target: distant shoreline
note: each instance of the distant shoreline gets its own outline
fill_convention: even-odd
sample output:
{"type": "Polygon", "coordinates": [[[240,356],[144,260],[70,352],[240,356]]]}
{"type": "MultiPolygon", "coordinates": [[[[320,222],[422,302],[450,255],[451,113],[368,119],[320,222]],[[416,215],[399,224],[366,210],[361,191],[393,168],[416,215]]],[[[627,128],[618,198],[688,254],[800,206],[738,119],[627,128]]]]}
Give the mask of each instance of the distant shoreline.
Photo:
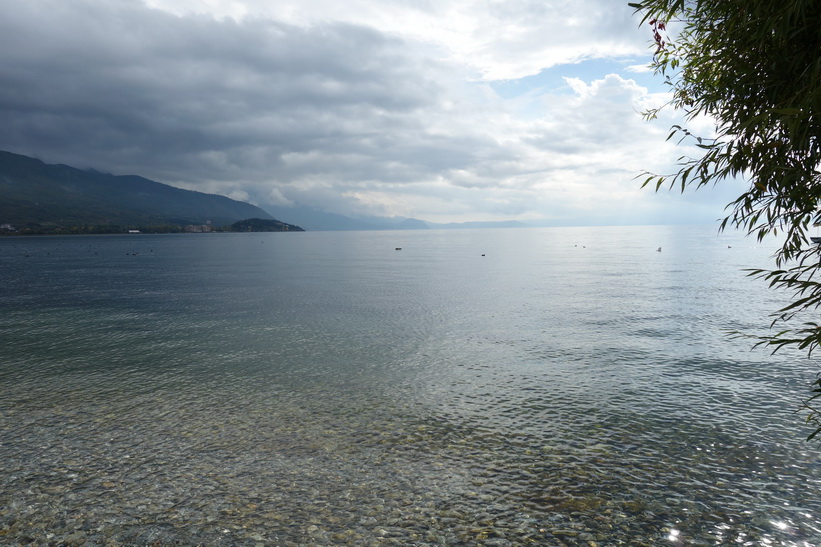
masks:
{"type": "Polygon", "coordinates": [[[31,237],[62,236],[125,236],[148,235],[163,235],[228,234],[255,233],[280,233],[297,232],[297,230],[242,231],[214,229],[209,232],[193,232],[180,230],[172,231],[159,231],[141,230],[133,232],[123,231],[110,232],[104,231],[94,232],[88,231],[80,232],[62,231],[32,232],[12,231],[0,232],[0,238],[31,237]]]}

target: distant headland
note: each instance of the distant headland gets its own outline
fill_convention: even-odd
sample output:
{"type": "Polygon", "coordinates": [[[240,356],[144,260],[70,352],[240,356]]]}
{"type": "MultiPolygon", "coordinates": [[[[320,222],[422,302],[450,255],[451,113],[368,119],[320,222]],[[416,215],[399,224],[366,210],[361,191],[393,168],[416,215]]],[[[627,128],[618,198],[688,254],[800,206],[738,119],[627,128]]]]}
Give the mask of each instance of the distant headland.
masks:
{"type": "Polygon", "coordinates": [[[259,231],[305,231],[298,226],[277,220],[259,207],[222,196],[182,189],[133,175],[118,176],[61,165],[51,165],[27,156],[0,151],[0,235],[138,233],[161,233],[259,231]]]}
{"type": "Polygon", "coordinates": [[[235,222],[230,227],[233,232],[269,232],[292,231],[304,231],[301,227],[285,223],[275,219],[268,219],[253,218],[235,222]]]}

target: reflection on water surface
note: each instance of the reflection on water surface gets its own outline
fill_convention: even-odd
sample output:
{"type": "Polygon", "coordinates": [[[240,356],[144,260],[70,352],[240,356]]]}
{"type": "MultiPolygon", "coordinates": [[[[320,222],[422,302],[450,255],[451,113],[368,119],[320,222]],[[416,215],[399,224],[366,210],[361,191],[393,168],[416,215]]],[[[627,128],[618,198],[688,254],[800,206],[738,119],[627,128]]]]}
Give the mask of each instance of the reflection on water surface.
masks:
{"type": "Polygon", "coordinates": [[[0,239],[2,298],[0,378],[0,543],[277,545],[394,544],[572,545],[661,544],[813,545],[820,543],[817,447],[804,443],[800,417],[792,413],[813,373],[813,363],[787,356],[769,357],[725,337],[721,328],[756,329],[778,298],[745,278],[740,268],[758,266],[770,253],[733,239],[733,255],[712,230],[612,228],[606,247],[590,229],[164,236],[0,239]]]}

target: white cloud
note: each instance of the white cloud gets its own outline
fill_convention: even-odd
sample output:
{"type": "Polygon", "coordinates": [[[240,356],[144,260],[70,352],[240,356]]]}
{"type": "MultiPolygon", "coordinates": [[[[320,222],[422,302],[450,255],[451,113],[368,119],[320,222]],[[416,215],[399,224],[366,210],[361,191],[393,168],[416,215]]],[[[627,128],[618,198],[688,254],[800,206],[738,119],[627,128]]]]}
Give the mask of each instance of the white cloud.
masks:
{"type": "Polygon", "coordinates": [[[625,3],[602,0],[579,0],[572,2],[553,0],[440,0],[436,2],[400,0],[351,0],[347,2],[328,0],[280,0],[276,2],[261,0],[212,1],[200,0],[148,0],[148,5],[177,14],[207,14],[217,17],[230,17],[236,20],[266,18],[306,26],[331,22],[346,22],[378,29],[382,32],[429,44],[438,48],[454,59],[476,70],[487,79],[513,79],[537,73],[544,68],[587,59],[644,54],[647,37],[636,31],[637,22],[632,16],[633,10],[625,3]]]}
{"type": "Polygon", "coordinates": [[[625,66],[625,71],[638,74],[643,74],[652,73],[654,69],[652,67],[649,63],[647,64],[625,66]]]}

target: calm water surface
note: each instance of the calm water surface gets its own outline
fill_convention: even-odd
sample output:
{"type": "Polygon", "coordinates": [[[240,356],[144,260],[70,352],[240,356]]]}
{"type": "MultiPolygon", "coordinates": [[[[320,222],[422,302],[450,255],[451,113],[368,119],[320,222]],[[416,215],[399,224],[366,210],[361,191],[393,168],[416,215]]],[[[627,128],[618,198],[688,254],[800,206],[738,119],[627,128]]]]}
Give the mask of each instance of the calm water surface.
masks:
{"type": "Polygon", "coordinates": [[[796,413],[817,367],[802,355],[750,351],[751,341],[728,338],[727,329],[758,334],[785,297],[746,277],[743,268],[769,266],[775,243],[763,244],[707,226],[384,232],[335,232],[0,238],[0,544],[365,545],[677,545],[816,545],[821,543],[820,448],[802,441],[810,431],[796,413]]]}

